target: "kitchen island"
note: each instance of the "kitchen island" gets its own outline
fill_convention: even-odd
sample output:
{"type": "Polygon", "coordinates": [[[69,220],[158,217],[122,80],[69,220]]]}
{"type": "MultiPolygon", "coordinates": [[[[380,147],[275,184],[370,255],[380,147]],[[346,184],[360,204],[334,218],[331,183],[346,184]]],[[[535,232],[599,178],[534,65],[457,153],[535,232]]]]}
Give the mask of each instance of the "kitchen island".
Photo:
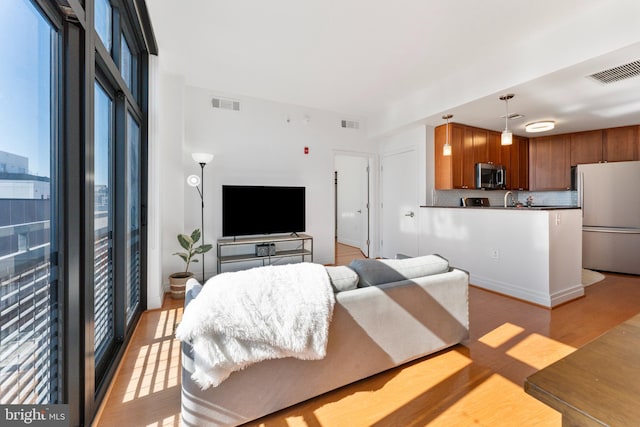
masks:
{"type": "Polygon", "coordinates": [[[467,271],[470,275],[470,282],[476,286],[547,307],[553,307],[584,295],[584,289],[581,282],[582,260],[582,217],[580,209],[569,207],[502,208],[494,207],[437,207],[425,206],[419,210],[419,251],[421,255],[436,253],[448,259],[451,265],[467,271]]]}

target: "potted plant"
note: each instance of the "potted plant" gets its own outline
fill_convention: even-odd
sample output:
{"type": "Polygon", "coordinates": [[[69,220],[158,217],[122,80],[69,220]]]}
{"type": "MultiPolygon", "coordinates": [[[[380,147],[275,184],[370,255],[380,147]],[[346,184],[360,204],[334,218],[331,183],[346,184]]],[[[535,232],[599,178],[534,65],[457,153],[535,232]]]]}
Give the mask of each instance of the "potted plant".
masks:
{"type": "Polygon", "coordinates": [[[178,234],[177,238],[180,245],[186,252],[177,252],[173,254],[178,256],[186,263],[184,272],[178,272],[174,273],[169,276],[171,295],[175,299],[184,298],[186,282],[187,282],[189,278],[193,277],[193,273],[189,272],[189,265],[199,261],[193,256],[205,253],[212,249],[212,244],[202,244],[196,247],[196,243],[200,240],[201,234],[200,230],[196,229],[190,235],[182,234],[178,234]]]}

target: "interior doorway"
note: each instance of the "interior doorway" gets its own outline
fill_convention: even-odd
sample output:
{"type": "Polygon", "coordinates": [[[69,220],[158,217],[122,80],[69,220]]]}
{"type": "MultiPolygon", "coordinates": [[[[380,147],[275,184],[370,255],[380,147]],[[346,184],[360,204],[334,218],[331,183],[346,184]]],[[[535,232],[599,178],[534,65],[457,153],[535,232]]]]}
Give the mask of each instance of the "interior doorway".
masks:
{"type": "Polygon", "coordinates": [[[336,154],[334,158],[335,212],[335,239],[337,243],[350,246],[359,249],[365,257],[369,257],[370,251],[370,227],[371,217],[370,212],[371,182],[371,160],[368,155],[346,154],[336,154]]]}

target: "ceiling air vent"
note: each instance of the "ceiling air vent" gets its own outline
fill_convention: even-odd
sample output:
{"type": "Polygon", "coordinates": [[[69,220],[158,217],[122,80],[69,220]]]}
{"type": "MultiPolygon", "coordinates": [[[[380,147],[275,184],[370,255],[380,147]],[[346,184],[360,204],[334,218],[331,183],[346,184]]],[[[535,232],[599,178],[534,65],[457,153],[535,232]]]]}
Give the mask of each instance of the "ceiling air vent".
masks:
{"type": "Polygon", "coordinates": [[[226,110],[240,111],[240,101],[231,99],[214,97],[212,99],[212,104],[213,108],[228,109],[226,110]]]}
{"type": "Polygon", "coordinates": [[[593,79],[602,84],[608,84],[630,78],[640,76],[640,59],[632,62],[596,73],[588,76],[589,78],[593,79]]]}
{"type": "MultiPolygon", "coordinates": [[[[510,120],[513,120],[517,119],[522,118],[525,116],[519,113],[511,113],[506,117],[510,120]]],[[[499,117],[503,119],[505,118],[505,115],[503,115],[499,117]]]]}
{"type": "Polygon", "coordinates": [[[341,126],[342,128],[355,129],[359,129],[359,122],[354,120],[341,120],[341,126]]]}

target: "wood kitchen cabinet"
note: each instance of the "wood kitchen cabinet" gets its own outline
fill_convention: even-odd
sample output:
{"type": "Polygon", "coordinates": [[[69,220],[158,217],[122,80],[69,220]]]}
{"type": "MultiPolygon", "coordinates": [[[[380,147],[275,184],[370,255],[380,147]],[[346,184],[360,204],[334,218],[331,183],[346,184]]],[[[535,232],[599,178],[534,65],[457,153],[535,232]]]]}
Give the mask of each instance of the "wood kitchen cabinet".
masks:
{"type": "Polygon", "coordinates": [[[624,127],[610,128],[604,130],[603,139],[603,159],[607,162],[640,160],[640,126],[628,126],[624,127]]]}
{"type": "MultiPolygon", "coordinates": [[[[446,142],[446,136],[447,128],[445,124],[434,128],[434,143],[435,151],[434,155],[435,179],[435,189],[440,190],[449,189],[453,189],[452,172],[452,156],[443,156],[443,149],[446,142]]],[[[449,125],[449,130],[451,133],[451,125],[449,125]]],[[[451,139],[451,135],[449,135],[449,139],[451,139]]]]}
{"type": "Polygon", "coordinates": [[[449,123],[449,141],[452,147],[452,156],[443,157],[443,149],[446,139],[446,124],[436,127],[434,132],[435,162],[435,186],[436,190],[451,189],[470,189],[475,188],[475,164],[479,162],[488,162],[488,140],[489,131],[455,123],[449,123]]]}
{"type": "Polygon", "coordinates": [[[438,190],[444,190],[458,188],[473,188],[474,184],[473,178],[473,135],[465,126],[453,123],[450,123],[448,127],[448,138],[449,142],[452,147],[452,156],[443,156],[443,150],[447,137],[447,124],[436,127],[434,131],[435,163],[435,188],[438,190]]]}
{"type": "Polygon", "coordinates": [[[434,131],[435,163],[435,189],[442,190],[458,188],[473,188],[473,166],[470,171],[468,165],[473,163],[473,139],[472,134],[466,132],[465,126],[450,123],[448,127],[448,138],[452,152],[451,156],[443,156],[443,148],[447,139],[447,126],[443,125],[436,127],[434,131]]]}
{"type": "Polygon", "coordinates": [[[470,189],[475,188],[474,172],[475,166],[473,140],[473,132],[471,128],[457,124],[451,127],[452,137],[452,161],[453,183],[453,188],[460,189],[470,189]]]}
{"type": "Polygon", "coordinates": [[[487,154],[488,161],[495,164],[499,164],[505,166],[508,170],[510,161],[509,146],[501,146],[501,133],[493,131],[488,131],[487,134],[488,141],[487,144],[488,156],[487,154]]]}
{"type": "Polygon", "coordinates": [[[605,162],[612,162],[640,160],[639,153],[640,144],[639,137],[639,126],[628,126],[591,131],[574,133],[570,134],[571,142],[571,165],[605,162]]]}
{"type": "Polygon", "coordinates": [[[507,176],[506,188],[511,190],[552,191],[568,190],[571,186],[571,166],[590,163],[640,160],[640,125],[604,129],[559,135],[539,137],[530,139],[514,135],[512,146],[501,146],[500,132],[477,128],[456,123],[449,125],[449,139],[452,146],[452,157],[442,157],[442,149],[445,139],[445,125],[435,128],[436,189],[460,189],[475,188],[475,164],[481,162],[489,162],[505,165],[507,176]]]}
{"type": "Polygon", "coordinates": [[[517,136],[513,135],[513,142],[511,146],[504,146],[509,148],[509,165],[507,169],[507,189],[524,191],[529,189],[529,138],[517,136]]]}
{"type": "Polygon", "coordinates": [[[569,134],[543,137],[531,138],[529,145],[529,167],[530,172],[529,189],[532,191],[556,191],[569,190],[571,187],[571,174],[570,170],[571,162],[571,139],[569,134]]]}
{"type": "Polygon", "coordinates": [[[514,144],[510,146],[501,146],[501,133],[455,123],[449,123],[449,141],[452,147],[452,155],[448,157],[443,156],[443,149],[446,139],[446,125],[437,126],[434,131],[435,163],[435,186],[436,190],[453,189],[470,189],[475,188],[475,163],[491,163],[504,165],[507,173],[507,188],[516,189],[528,189],[528,138],[514,136],[514,144]],[[515,185],[509,186],[510,181],[515,185]]]}
{"type": "Polygon", "coordinates": [[[489,131],[484,129],[475,128],[471,128],[472,136],[473,154],[474,166],[475,168],[475,163],[487,163],[489,162],[498,163],[489,157],[488,144],[489,139],[488,138],[489,131]]]}
{"type": "Polygon", "coordinates": [[[572,167],[580,164],[598,163],[603,161],[603,140],[604,130],[595,130],[590,131],[569,134],[571,150],[570,161],[572,167]]]}

